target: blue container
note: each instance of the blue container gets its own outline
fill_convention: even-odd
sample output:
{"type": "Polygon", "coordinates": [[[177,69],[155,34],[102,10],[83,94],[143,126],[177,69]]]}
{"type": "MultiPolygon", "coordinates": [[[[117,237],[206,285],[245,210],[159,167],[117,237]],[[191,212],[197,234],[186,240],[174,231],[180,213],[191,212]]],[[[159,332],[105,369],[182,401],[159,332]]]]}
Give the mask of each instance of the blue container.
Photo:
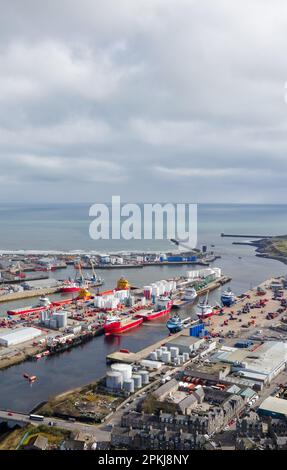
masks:
{"type": "Polygon", "coordinates": [[[197,256],[189,256],[191,257],[187,257],[186,260],[186,261],[191,262],[193,262],[197,260],[197,256]]]}
{"type": "Polygon", "coordinates": [[[168,262],[178,262],[183,261],[183,258],[180,256],[169,256],[167,259],[168,262]]]}
{"type": "Polygon", "coordinates": [[[200,337],[198,336],[200,335],[203,330],[204,332],[204,326],[205,326],[202,322],[202,324],[195,325],[191,327],[190,328],[190,336],[196,337],[200,337]]]}
{"type": "Polygon", "coordinates": [[[248,340],[244,341],[238,341],[235,345],[236,348],[246,348],[250,347],[253,343],[252,341],[248,340]]]}

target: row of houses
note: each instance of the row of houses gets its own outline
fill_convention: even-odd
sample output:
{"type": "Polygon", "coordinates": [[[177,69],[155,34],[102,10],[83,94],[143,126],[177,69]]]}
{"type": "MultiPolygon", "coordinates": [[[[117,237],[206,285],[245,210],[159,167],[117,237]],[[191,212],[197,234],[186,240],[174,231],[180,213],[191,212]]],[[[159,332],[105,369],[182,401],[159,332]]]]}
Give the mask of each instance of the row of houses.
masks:
{"type": "Polygon", "coordinates": [[[134,412],[129,412],[123,415],[121,419],[121,426],[113,428],[111,442],[113,447],[138,448],[195,449],[203,445],[204,435],[211,435],[221,430],[229,422],[242,411],[244,405],[244,401],[240,396],[234,395],[228,398],[221,406],[215,406],[208,410],[199,411],[190,415],[163,413],[156,415],[134,412]],[[159,445],[162,447],[155,447],[159,445]]]}
{"type": "Polygon", "coordinates": [[[114,427],[111,434],[111,447],[117,449],[121,448],[143,450],[147,448],[151,450],[186,450],[201,449],[204,444],[205,438],[181,431],[169,430],[165,427],[164,429],[154,429],[152,426],[147,429],[135,429],[123,427],[114,427]]]}

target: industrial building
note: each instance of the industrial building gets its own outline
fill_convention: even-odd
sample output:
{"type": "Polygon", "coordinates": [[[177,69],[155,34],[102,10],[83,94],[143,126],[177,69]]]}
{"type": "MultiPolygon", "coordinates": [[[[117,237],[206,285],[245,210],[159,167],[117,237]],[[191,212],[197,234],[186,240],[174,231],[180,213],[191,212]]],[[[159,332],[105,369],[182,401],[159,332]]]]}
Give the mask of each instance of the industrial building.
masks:
{"type": "Polygon", "coordinates": [[[158,389],[153,392],[153,396],[157,399],[161,401],[165,399],[169,394],[177,390],[178,388],[178,382],[176,379],[172,379],[159,387],[158,389]]]}
{"type": "Polygon", "coordinates": [[[168,342],[166,346],[170,351],[173,347],[178,348],[180,354],[187,353],[189,354],[194,351],[199,349],[199,348],[205,341],[204,339],[191,336],[184,336],[182,335],[177,338],[173,341],[168,342]]]}
{"type": "Polygon", "coordinates": [[[274,418],[286,418],[287,416],[287,400],[270,396],[264,400],[261,404],[258,409],[258,414],[264,416],[270,416],[274,418]]]}
{"type": "Polygon", "coordinates": [[[25,342],[29,341],[41,335],[42,335],[42,331],[38,329],[32,327],[28,327],[26,328],[16,329],[4,334],[0,334],[0,345],[7,347],[16,345],[25,342]]]}
{"type": "Polygon", "coordinates": [[[268,341],[264,343],[256,345],[256,348],[250,349],[224,348],[214,355],[212,359],[219,362],[230,364],[232,373],[240,377],[253,380],[256,382],[262,382],[264,385],[270,383],[285,367],[287,359],[287,345],[282,342],[268,341]]]}
{"type": "Polygon", "coordinates": [[[194,366],[190,369],[186,369],[184,372],[184,376],[190,376],[196,378],[217,382],[226,378],[230,372],[231,366],[227,364],[223,364],[219,362],[217,363],[207,363],[201,364],[194,366]]]}

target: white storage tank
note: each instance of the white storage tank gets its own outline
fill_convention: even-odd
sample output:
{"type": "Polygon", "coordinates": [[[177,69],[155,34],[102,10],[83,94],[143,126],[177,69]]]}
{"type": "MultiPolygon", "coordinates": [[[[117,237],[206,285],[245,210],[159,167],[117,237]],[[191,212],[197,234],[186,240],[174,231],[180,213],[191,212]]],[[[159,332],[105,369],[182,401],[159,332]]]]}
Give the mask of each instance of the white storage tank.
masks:
{"type": "Polygon", "coordinates": [[[132,376],[132,366],[128,364],[118,363],[116,363],[111,365],[111,370],[113,371],[120,372],[122,375],[123,381],[130,379],[132,376]]]}
{"type": "Polygon", "coordinates": [[[141,375],[142,379],[142,385],[147,385],[149,382],[149,375],[148,371],[144,370],[140,370],[139,369],[138,374],[141,375]]]}
{"type": "Polygon", "coordinates": [[[50,314],[48,310],[43,310],[45,311],[41,311],[40,315],[41,319],[41,323],[44,323],[50,319],[50,314]]]}
{"type": "Polygon", "coordinates": [[[183,358],[184,362],[187,362],[189,359],[189,354],[185,352],[183,354],[183,358]]]}
{"type": "Polygon", "coordinates": [[[58,327],[57,320],[55,319],[51,319],[49,323],[49,327],[52,329],[57,329],[58,327]]]}
{"type": "Polygon", "coordinates": [[[123,382],[123,389],[129,393],[134,393],[135,388],[134,385],[134,381],[131,377],[131,379],[128,379],[123,382]]]}
{"type": "Polygon", "coordinates": [[[151,361],[157,361],[158,359],[156,351],[154,351],[150,353],[149,358],[151,361]]]}
{"type": "Polygon", "coordinates": [[[68,312],[66,311],[60,311],[62,312],[57,312],[53,313],[53,320],[56,320],[58,329],[59,328],[66,328],[67,326],[68,312]]]}
{"type": "Polygon", "coordinates": [[[122,387],[123,382],[123,378],[121,372],[113,371],[108,371],[106,375],[106,387],[112,390],[120,390],[122,387]]]}
{"type": "Polygon", "coordinates": [[[132,378],[134,381],[134,385],[135,389],[138,389],[142,387],[142,376],[138,374],[134,374],[132,377],[132,378]]]}
{"type": "Polygon", "coordinates": [[[185,363],[184,362],[183,355],[179,355],[178,357],[180,365],[181,364],[185,363]]]}
{"type": "Polygon", "coordinates": [[[166,364],[170,363],[171,361],[171,355],[170,351],[165,351],[167,352],[163,352],[162,357],[162,361],[166,364]]]}
{"type": "Polygon", "coordinates": [[[157,350],[155,351],[157,355],[157,359],[160,360],[162,356],[162,351],[159,347],[159,349],[155,349],[157,350]]]}
{"type": "Polygon", "coordinates": [[[171,358],[173,359],[174,358],[178,356],[179,354],[179,348],[177,347],[170,347],[171,358]]]}

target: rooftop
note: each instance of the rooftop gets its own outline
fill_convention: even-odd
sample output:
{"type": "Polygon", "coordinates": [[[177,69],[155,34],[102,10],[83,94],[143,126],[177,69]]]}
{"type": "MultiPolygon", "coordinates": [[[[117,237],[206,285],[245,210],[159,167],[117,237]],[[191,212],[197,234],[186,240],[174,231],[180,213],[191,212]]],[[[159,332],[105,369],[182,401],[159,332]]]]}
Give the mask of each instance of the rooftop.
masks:
{"type": "Polygon", "coordinates": [[[8,340],[10,341],[14,339],[15,338],[23,338],[23,341],[27,340],[27,338],[40,335],[42,334],[42,331],[36,328],[31,327],[28,327],[24,328],[18,328],[8,331],[4,333],[0,334],[0,339],[4,340],[8,340]]]}
{"type": "Polygon", "coordinates": [[[204,340],[201,338],[189,336],[180,336],[174,340],[169,342],[167,347],[171,347],[179,345],[184,346],[189,346],[194,344],[198,342],[202,342],[204,340]]]}
{"type": "Polygon", "coordinates": [[[245,372],[249,371],[255,373],[262,374],[267,376],[282,363],[287,360],[287,346],[285,343],[277,341],[268,341],[258,346],[255,350],[251,351],[244,349],[239,349],[230,352],[226,351],[219,352],[218,356],[217,356],[220,361],[235,365],[235,363],[245,363],[245,372]]]}
{"type": "Polygon", "coordinates": [[[269,412],[285,415],[287,416],[287,400],[282,399],[270,396],[264,400],[259,407],[259,410],[264,411],[271,411],[269,412]]]}

